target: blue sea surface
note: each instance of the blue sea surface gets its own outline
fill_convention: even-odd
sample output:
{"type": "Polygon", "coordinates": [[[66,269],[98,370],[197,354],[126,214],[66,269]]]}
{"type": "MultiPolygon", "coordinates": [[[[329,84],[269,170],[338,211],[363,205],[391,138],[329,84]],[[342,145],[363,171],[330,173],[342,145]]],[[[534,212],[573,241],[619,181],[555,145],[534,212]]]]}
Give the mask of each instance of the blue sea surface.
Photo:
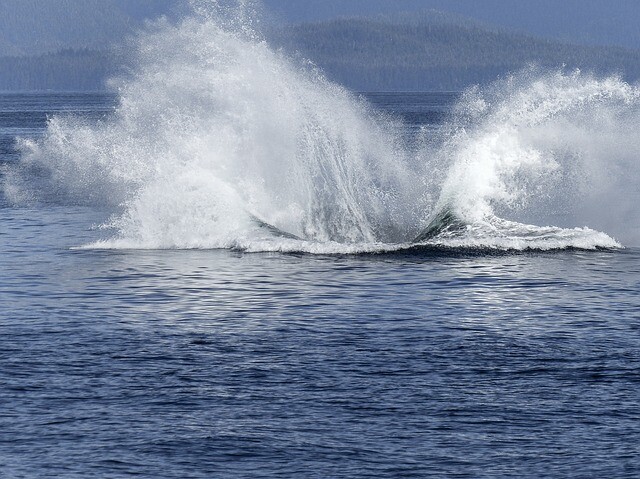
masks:
{"type": "MultiPolygon", "coordinates": [[[[0,478],[104,478],[108,477],[181,478],[581,477],[637,478],[640,472],[640,250],[636,248],[594,251],[516,252],[422,249],[393,253],[342,255],[254,253],[226,250],[104,250],[76,249],[99,236],[94,226],[105,221],[105,213],[94,207],[52,204],[15,205],[2,196],[0,200],[0,478]]],[[[0,94],[0,171],[4,173],[20,158],[13,137],[39,138],[50,115],[66,111],[97,120],[110,113],[116,101],[112,95],[94,94],[0,94]]],[[[411,127],[438,127],[456,96],[452,94],[371,94],[370,102],[402,117],[411,127]]]]}

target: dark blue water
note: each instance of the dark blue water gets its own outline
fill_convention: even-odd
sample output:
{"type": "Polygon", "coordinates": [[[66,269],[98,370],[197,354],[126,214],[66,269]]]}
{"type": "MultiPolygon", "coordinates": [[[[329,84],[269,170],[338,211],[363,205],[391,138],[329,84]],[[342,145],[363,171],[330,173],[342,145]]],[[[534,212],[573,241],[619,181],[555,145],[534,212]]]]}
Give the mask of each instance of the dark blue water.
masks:
{"type": "MultiPolygon", "coordinates": [[[[105,220],[104,213],[94,208],[47,204],[16,206],[3,199],[0,209],[0,478],[70,477],[226,478],[295,477],[601,477],[634,478],[640,474],[640,250],[499,253],[427,250],[389,254],[345,256],[251,254],[229,251],[109,251],[72,249],[98,236],[92,226],[105,220]]],[[[0,95],[0,160],[4,172],[18,160],[12,136],[41,136],[48,115],[68,110],[97,119],[107,115],[115,100],[105,95],[0,95]]],[[[398,113],[414,126],[438,126],[455,96],[379,94],[370,98],[379,107],[398,113]]]]}

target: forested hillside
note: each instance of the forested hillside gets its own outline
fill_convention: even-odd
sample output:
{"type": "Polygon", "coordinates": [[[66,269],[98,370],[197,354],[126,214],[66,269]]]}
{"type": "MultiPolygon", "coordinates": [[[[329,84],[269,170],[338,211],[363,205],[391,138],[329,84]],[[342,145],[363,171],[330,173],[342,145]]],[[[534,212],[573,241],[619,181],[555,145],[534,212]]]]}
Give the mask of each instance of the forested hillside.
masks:
{"type": "Polygon", "coordinates": [[[118,63],[115,59],[113,48],[143,25],[144,20],[175,11],[179,2],[175,0],[0,0],[0,90],[62,90],[66,91],[103,90],[107,78],[117,71],[118,63]]]}
{"type": "Polygon", "coordinates": [[[59,52],[32,56],[8,57],[0,57],[0,90],[17,91],[39,91],[46,90],[69,91],[99,91],[105,89],[105,80],[117,69],[118,63],[109,53],[89,50],[64,50],[59,52]]]}
{"type": "Polygon", "coordinates": [[[356,90],[455,90],[469,85],[493,80],[496,76],[519,70],[530,63],[552,68],[562,67],[586,69],[601,73],[623,72],[627,78],[634,81],[640,78],[640,51],[611,47],[591,47],[571,45],[498,30],[432,11],[420,15],[366,18],[347,18],[324,22],[300,24],[292,27],[286,34],[288,44],[295,47],[302,56],[312,59],[334,79],[356,90]]]}
{"type": "MultiPolygon", "coordinates": [[[[564,66],[603,73],[622,72],[629,81],[640,79],[640,51],[613,47],[577,46],[528,36],[477,23],[464,18],[431,10],[419,14],[344,18],[328,21],[288,25],[267,33],[271,42],[300,57],[312,60],[331,78],[357,91],[410,90],[459,90],[471,84],[488,82],[511,71],[518,71],[531,62],[550,69],[564,66]]],[[[27,18],[5,8],[11,3],[18,5],[18,0],[0,0],[0,79],[0,90],[98,90],[104,88],[104,80],[116,70],[117,64],[110,50],[112,44],[140,26],[144,17],[168,9],[174,0],[140,0],[128,3],[124,0],[52,0],[45,14],[51,16],[49,26],[35,36],[28,34],[34,27],[27,18]],[[61,13],[60,8],[66,8],[66,14],[61,13]]],[[[23,14],[43,4],[38,0],[19,0],[23,14]]]]}

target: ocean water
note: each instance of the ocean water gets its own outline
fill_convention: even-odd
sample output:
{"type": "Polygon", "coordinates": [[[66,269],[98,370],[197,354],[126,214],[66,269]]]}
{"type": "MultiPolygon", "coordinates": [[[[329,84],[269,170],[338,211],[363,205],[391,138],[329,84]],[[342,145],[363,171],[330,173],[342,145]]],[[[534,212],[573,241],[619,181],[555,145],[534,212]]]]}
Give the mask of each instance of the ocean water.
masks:
{"type": "MultiPolygon", "coordinates": [[[[230,249],[197,250],[75,249],[104,233],[91,227],[104,220],[105,212],[96,206],[62,204],[52,201],[18,206],[4,199],[0,215],[0,476],[9,478],[62,477],[479,477],[636,477],[640,472],[640,418],[640,250],[633,248],[603,250],[517,251],[430,248],[368,254],[251,253],[230,249]]],[[[63,110],[98,120],[115,106],[114,96],[88,94],[0,95],[4,170],[19,158],[6,138],[15,134],[36,138],[45,134],[45,117],[63,110]]],[[[372,94],[371,103],[436,129],[457,96],[446,94],[372,94]]]]}
{"type": "Polygon", "coordinates": [[[269,46],[247,17],[196,8],[193,15],[175,23],[161,21],[140,34],[131,47],[133,69],[111,82],[114,94],[0,94],[0,477],[290,478],[391,477],[636,477],[640,476],[640,189],[640,88],[615,77],[602,78],[579,72],[529,70],[462,93],[352,93],[326,79],[316,68],[269,46]]]}

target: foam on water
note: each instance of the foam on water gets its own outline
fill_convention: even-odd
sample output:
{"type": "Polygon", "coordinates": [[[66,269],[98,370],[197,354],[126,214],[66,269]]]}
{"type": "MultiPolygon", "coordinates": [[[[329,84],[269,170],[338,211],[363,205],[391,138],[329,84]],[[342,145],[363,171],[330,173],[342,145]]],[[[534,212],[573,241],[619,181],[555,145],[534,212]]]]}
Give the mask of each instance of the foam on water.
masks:
{"type": "Polygon", "coordinates": [[[119,104],[113,115],[95,124],[64,116],[51,119],[43,140],[21,140],[22,161],[5,176],[4,194],[15,201],[49,201],[95,205],[110,211],[106,238],[84,247],[99,248],[236,248],[251,251],[305,251],[315,253],[344,253],[392,251],[409,247],[418,235],[426,245],[510,249],[534,249],[620,247],[610,236],[581,226],[588,224],[632,242],[640,240],[637,184],[640,174],[640,90],[615,77],[601,79],[580,73],[528,71],[484,89],[472,89],[463,95],[449,123],[438,134],[418,142],[403,136],[398,122],[374,110],[361,99],[329,81],[311,64],[300,64],[272,47],[256,30],[250,1],[224,10],[218,2],[196,2],[193,14],[176,24],[163,20],[150,27],[135,40],[135,71],[113,82],[119,93],[119,104]],[[448,211],[464,226],[427,236],[419,233],[448,211]],[[562,225],[541,228],[526,223],[562,225]]]}

